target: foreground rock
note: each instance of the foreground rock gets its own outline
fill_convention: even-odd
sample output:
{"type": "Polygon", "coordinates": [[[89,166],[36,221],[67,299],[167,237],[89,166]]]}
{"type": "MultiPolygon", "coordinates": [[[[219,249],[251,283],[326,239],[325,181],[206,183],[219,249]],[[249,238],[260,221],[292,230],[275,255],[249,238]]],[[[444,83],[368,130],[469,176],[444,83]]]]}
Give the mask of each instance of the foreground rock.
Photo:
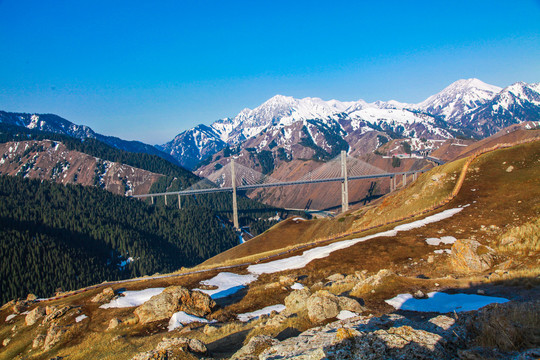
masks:
{"type": "Polygon", "coordinates": [[[366,310],[356,300],[349,298],[336,296],[325,290],[321,290],[310,296],[306,302],[306,306],[308,311],[308,315],[311,321],[317,323],[328,319],[335,318],[341,311],[345,310],[357,313],[362,312],[366,310]]]}
{"type": "Polygon", "coordinates": [[[142,305],[135,309],[134,313],[139,318],[139,322],[143,324],[149,323],[155,321],[170,319],[173,314],[179,311],[183,311],[189,314],[201,317],[208,315],[215,309],[216,303],[206,294],[196,291],[192,291],[180,286],[172,286],[167,288],[161,293],[152,297],[142,305]]]}
{"type": "Polygon", "coordinates": [[[279,341],[269,336],[265,335],[259,335],[251,338],[248,343],[235,353],[231,358],[233,360],[252,360],[258,359],[259,354],[266,349],[279,343],[279,341]]]}
{"type": "Polygon", "coordinates": [[[186,351],[202,354],[207,352],[206,345],[199,340],[180,337],[175,338],[163,338],[154,350],[138,353],[131,360],[166,360],[174,358],[177,359],[173,356],[186,351]]]}
{"type": "Polygon", "coordinates": [[[482,272],[492,268],[494,257],[493,259],[494,250],[481,244],[477,241],[473,240],[458,240],[452,245],[451,255],[450,257],[452,265],[456,271],[469,273],[470,272],[482,272]]]}

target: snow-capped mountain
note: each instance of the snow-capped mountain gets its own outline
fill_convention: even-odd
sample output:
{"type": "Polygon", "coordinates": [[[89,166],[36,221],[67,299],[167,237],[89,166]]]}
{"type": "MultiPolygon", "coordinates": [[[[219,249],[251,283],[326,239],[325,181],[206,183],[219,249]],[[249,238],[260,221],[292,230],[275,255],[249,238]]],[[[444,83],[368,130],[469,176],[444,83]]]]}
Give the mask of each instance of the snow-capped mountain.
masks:
{"type": "Polygon", "coordinates": [[[103,135],[95,132],[88,126],[75,124],[59,116],[52,114],[39,114],[15,113],[0,111],[0,123],[17,126],[25,127],[36,131],[51,132],[81,139],[90,138],[94,138],[118,149],[132,152],[145,153],[159,156],[174,163],[178,163],[173,157],[159,150],[153,146],[137,141],[128,141],[116,137],[103,135]]]}
{"type": "Polygon", "coordinates": [[[503,128],[514,124],[518,124],[527,121],[540,121],[540,83],[528,84],[522,82],[518,82],[505,88],[497,94],[489,101],[472,111],[466,113],[458,120],[456,125],[470,130],[485,137],[494,134],[503,128]]]}
{"type": "Polygon", "coordinates": [[[447,87],[437,94],[431,96],[424,101],[416,105],[415,107],[433,115],[444,116],[447,121],[451,122],[468,111],[475,109],[491,100],[494,96],[502,90],[500,87],[487,84],[477,79],[473,78],[472,79],[458,80],[447,87]]]}
{"type": "Polygon", "coordinates": [[[367,147],[361,143],[368,132],[377,132],[379,141],[383,138],[448,139],[460,134],[472,135],[476,137],[486,137],[506,126],[528,120],[538,121],[538,84],[517,83],[504,89],[473,78],[456,81],[438,93],[417,104],[402,103],[394,100],[369,103],[363,100],[344,102],[333,100],[326,101],[310,97],[302,99],[279,95],[273,97],[254,109],[244,109],[235,117],[218,120],[206,128],[206,135],[196,141],[197,136],[188,135],[193,131],[200,131],[199,127],[186,131],[160,148],[177,158],[180,163],[191,168],[196,163],[228,145],[255,148],[259,151],[279,148],[282,156],[295,157],[294,152],[306,156],[306,148],[311,148],[315,153],[331,155],[344,146],[350,151],[374,151],[370,148],[379,142],[373,142],[374,136],[369,137],[372,141],[371,146],[367,147]]]}
{"type": "Polygon", "coordinates": [[[198,164],[200,160],[216,153],[226,147],[227,143],[220,138],[220,134],[211,127],[201,124],[178,135],[170,142],[157,147],[164,152],[170,154],[175,158],[181,160],[181,165],[187,168],[192,168],[198,164]]]}

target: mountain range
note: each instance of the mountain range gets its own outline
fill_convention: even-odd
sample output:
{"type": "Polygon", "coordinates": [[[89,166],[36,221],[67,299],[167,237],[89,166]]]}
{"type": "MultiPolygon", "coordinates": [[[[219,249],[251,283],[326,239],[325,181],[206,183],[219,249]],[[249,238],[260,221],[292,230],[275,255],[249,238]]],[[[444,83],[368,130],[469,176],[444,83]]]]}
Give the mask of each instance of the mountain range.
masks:
{"type": "Polygon", "coordinates": [[[394,100],[369,102],[363,100],[344,102],[310,97],[301,99],[280,95],[276,95],[254,109],[245,109],[235,116],[218,120],[210,125],[201,124],[182,132],[165,144],[153,146],[136,141],[127,141],[114,137],[98,134],[87,126],[75,124],[56,115],[0,112],[0,123],[21,126],[32,129],[63,134],[82,139],[94,138],[121,150],[154,154],[192,170],[205,165],[215,165],[216,160],[232,154],[240,155],[248,150],[255,166],[260,165],[261,156],[274,162],[307,159],[322,160],[331,158],[343,150],[359,155],[371,153],[385,143],[393,139],[411,139],[412,151],[424,148],[433,149],[438,145],[428,140],[443,140],[462,136],[480,139],[492,135],[505,127],[525,121],[540,121],[540,83],[517,82],[503,89],[474,78],[456,81],[438,93],[417,104],[402,103],[394,100]]]}
{"type": "Polygon", "coordinates": [[[540,121],[540,83],[530,84],[519,82],[503,89],[483,82],[477,79],[457,80],[438,93],[417,104],[401,103],[393,100],[368,103],[363,100],[344,102],[333,100],[327,101],[317,98],[296,99],[288,96],[276,95],[254,109],[243,109],[236,117],[221,119],[208,126],[202,124],[178,134],[173,140],[157,147],[175,158],[184,166],[191,169],[197,168],[201,161],[228,147],[255,148],[257,152],[271,151],[274,158],[292,158],[333,156],[343,149],[359,153],[370,153],[389,139],[404,138],[435,140],[449,139],[460,135],[477,138],[485,138],[510,125],[526,121],[540,121]]]}

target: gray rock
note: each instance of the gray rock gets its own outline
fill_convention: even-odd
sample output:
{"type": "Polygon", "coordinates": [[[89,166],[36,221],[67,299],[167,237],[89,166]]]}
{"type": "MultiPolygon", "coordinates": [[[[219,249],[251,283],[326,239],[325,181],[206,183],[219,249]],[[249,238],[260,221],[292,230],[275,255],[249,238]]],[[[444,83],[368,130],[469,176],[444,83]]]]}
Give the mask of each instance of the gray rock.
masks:
{"type": "Polygon", "coordinates": [[[134,313],[138,316],[139,320],[142,324],[168,319],[176,312],[181,311],[200,317],[207,315],[216,307],[216,303],[206,294],[196,291],[191,291],[180,286],[172,286],[167,288],[161,293],[152,297],[142,305],[135,309],[134,313]]]}
{"type": "Polygon", "coordinates": [[[44,307],[38,306],[35,308],[27,314],[25,318],[25,322],[27,326],[30,326],[34,324],[39,320],[46,315],[46,310],[44,307]]]}
{"type": "Polygon", "coordinates": [[[284,302],[286,307],[287,313],[296,313],[301,311],[307,307],[307,301],[311,294],[308,289],[304,288],[304,289],[292,291],[285,299],[284,302]]]}
{"type": "Polygon", "coordinates": [[[451,255],[450,257],[452,265],[456,271],[469,273],[470,272],[482,272],[492,268],[494,257],[493,259],[494,250],[481,244],[477,241],[473,240],[458,240],[452,245],[451,255]]]}
{"type": "Polygon", "coordinates": [[[92,298],[91,301],[95,303],[103,303],[110,302],[115,296],[114,290],[110,287],[106,287],[103,291],[92,298]]]}
{"type": "Polygon", "coordinates": [[[270,347],[279,343],[279,341],[269,336],[265,335],[259,335],[251,338],[249,342],[245,345],[230,358],[234,360],[239,359],[257,359],[259,354],[266,349],[270,347]]]}
{"type": "Polygon", "coordinates": [[[312,295],[308,298],[307,303],[308,316],[312,322],[318,323],[327,319],[335,318],[339,313],[339,301],[338,297],[325,290],[321,290],[312,295]]]}

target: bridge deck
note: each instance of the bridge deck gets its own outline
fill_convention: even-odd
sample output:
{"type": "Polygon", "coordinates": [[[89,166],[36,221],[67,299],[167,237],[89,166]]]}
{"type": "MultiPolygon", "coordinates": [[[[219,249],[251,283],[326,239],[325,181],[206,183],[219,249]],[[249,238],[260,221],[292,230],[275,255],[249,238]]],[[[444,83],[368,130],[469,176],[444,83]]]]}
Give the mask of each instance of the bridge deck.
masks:
{"type": "MultiPolygon", "coordinates": [[[[254,189],[259,188],[264,188],[284,186],[299,185],[315,183],[338,182],[344,181],[344,177],[335,177],[337,178],[317,179],[312,180],[290,181],[264,184],[244,185],[236,187],[237,191],[254,189]]],[[[178,191],[147,194],[133,195],[134,198],[143,198],[156,196],[179,195],[192,195],[213,193],[222,192],[233,191],[233,187],[225,187],[221,188],[215,188],[191,190],[186,190],[178,191]]],[[[416,173],[422,173],[426,170],[419,170],[415,171],[411,171],[395,173],[389,173],[355,176],[348,176],[349,181],[354,180],[384,178],[392,178],[398,175],[408,175],[416,173]]]]}

